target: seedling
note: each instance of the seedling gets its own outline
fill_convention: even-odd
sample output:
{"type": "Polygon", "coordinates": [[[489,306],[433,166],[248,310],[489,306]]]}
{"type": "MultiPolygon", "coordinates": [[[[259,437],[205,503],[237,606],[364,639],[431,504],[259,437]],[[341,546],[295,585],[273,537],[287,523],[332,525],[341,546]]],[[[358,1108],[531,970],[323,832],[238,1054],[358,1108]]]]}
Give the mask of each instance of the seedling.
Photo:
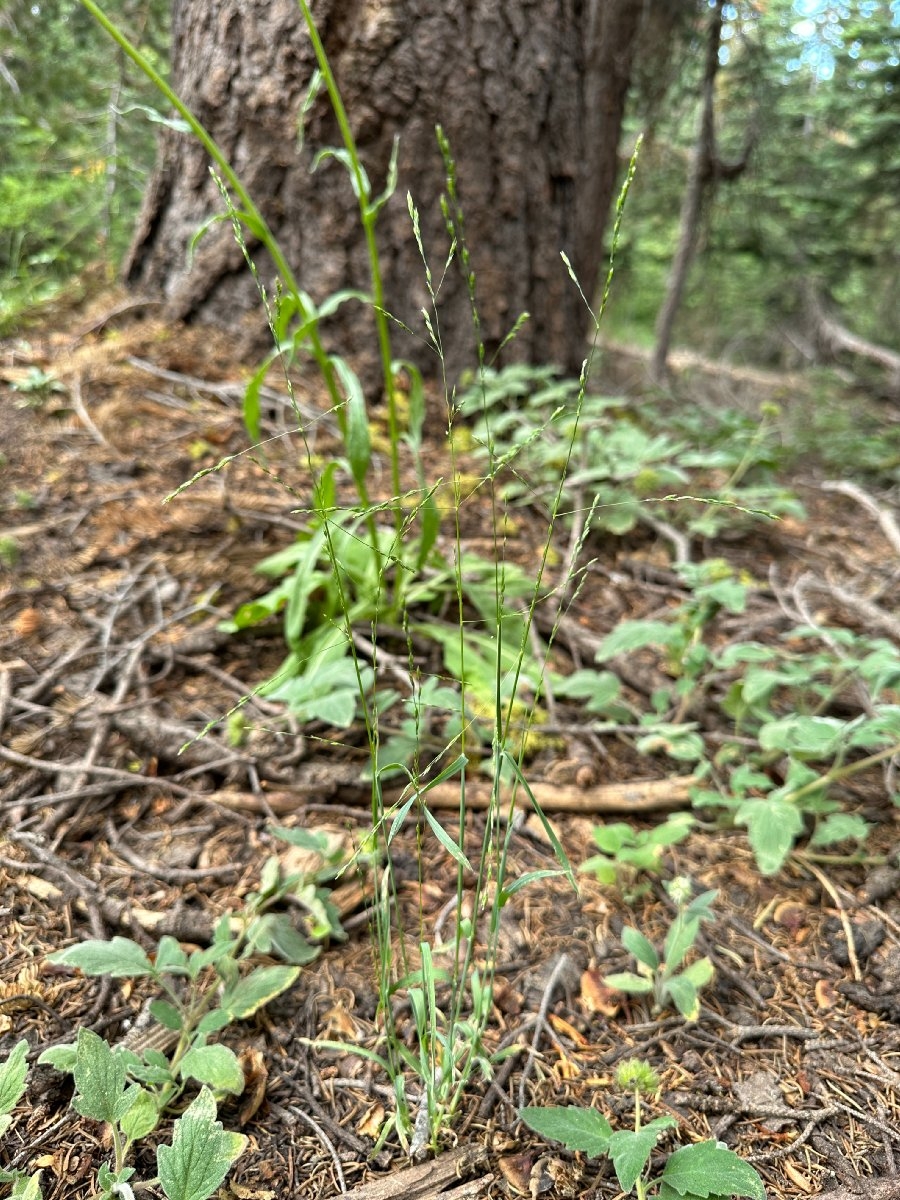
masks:
{"type": "Polygon", "coordinates": [[[713,919],[711,904],[717,895],[717,891],[706,891],[687,905],[685,893],[691,887],[687,881],[676,878],[669,886],[670,895],[681,906],[666,936],[662,956],[645,936],[633,927],[622,928],[622,942],[637,961],[637,972],[624,972],[606,976],[604,982],[609,986],[630,994],[652,994],[653,1010],[657,1014],[671,1002],[688,1021],[696,1021],[700,1011],[699,991],[713,979],[714,969],[709,958],[704,957],[682,968],[685,959],[697,940],[701,923],[713,919]]]}
{"type": "Polygon", "coordinates": [[[638,1060],[627,1060],[620,1065],[616,1074],[617,1086],[634,1093],[634,1124],[631,1130],[614,1131],[605,1117],[595,1110],[575,1107],[526,1107],[519,1111],[520,1119],[541,1136],[563,1143],[570,1150],[583,1152],[591,1157],[610,1156],[622,1193],[634,1192],[639,1200],[646,1200],[650,1194],[664,1200],[722,1200],[730,1196],[747,1197],[751,1200],[765,1200],[765,1188],[756,1171],[722,1143],[710,1140],[682,1147],[669,1154],[661,1172],[652,1165],[652,1155],[662,1134],[678,1124],[672,1116],[664,1115],[642,1123],[641,1095],[658,1092],[659,1083],[656,1074],[648,1063],[638,1060]]]}
{"type": "Polygon", "coordinates": [[[582,864],[580,871],[594,874],[600,883],[616,888],[628,899],[636,898],[645,893],[650,884],[636,885],[640,874],[655,876],[659,874],[664,849],[682,842],[688,835],[695,821],[689,814],[676,814],[664,822],[648,830],[637,830],[623,821],[595,826],[592,832],[600,853],[591,857],[582,864]]]}
{"type": "MultiPolygon", "coordinates": [[[[71,1067],[76,1087],[71,1106],[82,1116],[104,1123],[108,1127],[113,1157],[112,1165],[103,1163],[96,1176],[96,1196],[134,1200],[135,1189],[157,1183],[169,1200],[204,1200],[216,1191],[248,1141],[244,1135],[226,1132],[216,1117],[216,1103],[212,1092],[206,1085],[174,1124],[171,1143],[157,1145],[158,1178],[138,1184],[134,1179],[135,1171],[126,1161],[133,1142],[152,1133],[160,1117],[153,1093],[135,1082],[128,1083],[128,1073],[141,1063],[137,1056],[121,1047],[111,1048],[101,1037],[83,1028],[72,1051],[71,1067]]],[[[0,1134],[11,1126],[11,1112],[24,1094],[27,1076],[27,1041],[18,1042],[8,1059],[0,1065],[0,1134]]],[[[0,1183],[12,1183],[11,1200],[41,1200],[40,1174],[0,1168],[0,1183]]],[[[54,1061],[54,1050],[43,1054],[39,1062],[54,1061]]],[[[225,1047],[208,1047],[222,1052],[225,1047]]]]}
{"type": "MultiPolygon", "coordinates": [[[[163,936],[152,959],[138,943],[123,937],[81,943],[50,955],[49,962],[79,969],[87,976],[152,980],[162,994],[149,1004],[149,1015],[165,1031],[162,1039],[140,1051],[122,1045],[112,1046],[88,1029],[80,1029],[75,1043],[52,1047],[37,1061],[73,1075],[75,1090],[72,1106],[80,1115],[108,1125],[113,1161],[100,1167],[97,1178],[98,1195],[133,1200],[133,1168],[127,1164],[133,1143],[150,1135],[190,1085],[200,1084],[200,1092],[175,1123],[171,1144],[157,1148],[158,1182],[169,1200],[204,1200],[217,1189],[247,1141],[242,1135],[225,1132],[216,1118],[216,1098],[242,1093],[245,1075],[232,1049],[209,1040],[231,1023],[247,1018],[294,984],[302,967],[317,956],[320,947],[309,940],[343,935],[323,884],[340,870],[344,853],[329,846],[326,836],[301,830],[275,830],[274,835],[321,856],[323,865],[317,872],[284,874],[274,855],[264,864],[259,890],[249,894],[243,912],[224,915],[215,930],[210,947],[187,953],[172,936],[163,936]],[[307,913],[307,937],[283,913],[267,911],[289,896],[307,913]],[[285,959],[285,963],[241,971],[241,964],[257,951],[285,959]]],[[[25,1090],[27,1042],[21,1041],[0,1069],[0,1135],[11,1123],[10,1113],[25,1090]]],[[[0,1182],[12,1182],[14,1200],[40,1200],[39,1176],[0,1170],[0,1182]]]]}

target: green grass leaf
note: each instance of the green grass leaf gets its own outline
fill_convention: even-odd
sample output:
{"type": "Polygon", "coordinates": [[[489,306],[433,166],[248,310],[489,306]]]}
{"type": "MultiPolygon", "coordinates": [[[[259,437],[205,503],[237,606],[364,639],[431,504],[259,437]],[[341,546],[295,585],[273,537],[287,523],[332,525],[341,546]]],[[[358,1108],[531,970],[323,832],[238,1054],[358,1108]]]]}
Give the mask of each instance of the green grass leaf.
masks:
{"type": "Polygon", "coordinates": [[[205,1087],[175,1124],[172,1144],[158,1146],[157,1159],[160,1184],[169,1200],[206,1200],[220,1185],[247,1142],[247,1138],[239,1134],[224,1131],[221,1122],[216,1120],[216,1106],[211,1092],[205,1087]]]}
{"type": "Polygon", "coordinates": [[[469,871],[474,871],[473,866],[459,846],[442,826],[439,821],[429,809],[423,805],[422,811],[429,826],[442,846],[458,865],[469,871]]]}
{"type": "Polygon", "coordinates": [[[598,1157],[607,1152],[612,1131],[610,1124],[600,1113],[592,1109],[570,1106],[566,1107],[527,1107],[519,1110],[519,1118],[530,1128],[545,1138],[561,1142],[569,1149],[580,1151],[591,1157],[598,1157]]]}

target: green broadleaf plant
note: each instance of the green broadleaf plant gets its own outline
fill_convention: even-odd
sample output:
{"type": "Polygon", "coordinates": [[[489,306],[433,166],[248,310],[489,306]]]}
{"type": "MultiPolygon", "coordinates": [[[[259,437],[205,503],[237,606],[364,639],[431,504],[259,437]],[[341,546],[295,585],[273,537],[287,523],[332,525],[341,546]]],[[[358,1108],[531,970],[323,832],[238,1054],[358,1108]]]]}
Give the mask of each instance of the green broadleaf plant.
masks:
{"type": "MultiPolygon", "coordinates": [[[[609,986],[630,994],[653,994],[653,1012],[659,1012],[670,1003],[689,1021],[696,1021],[700,1012],[699,992],[714,978],[714,968],[709,958],[703,957],[684,967],[685,959],[697,940],[702,922],[712,919],[711,905],[717,894],[714,890],[698,895],[691,903],[682,902],[666,936],[661,956],[647,938],[634,927],[623,927],[621,938],[624,946],[637,960],[637,972],[622,972],[606,976],[603,981],[609,986]]],[[[680,881],[673,880],[669,890],[677,895],[680,889],[680,881]]]]}
{"type": "MultiPolygon", "coordinates": [[[[126,1164],[133,1144],[152,1133],[189,1085],[200,1084],[200,1093],[175,1124],[172,1145],[158,1147],[160,1182],[169,1200],[203,1200],[216,1190],[247,1139],[224,1131],[216,1118],[216,1098],[242,1093],[245,1075],[233,1050],[209,1039],[232,1022],[248,1018],[294,984],[302,967],[320,952],[313,937],[342,936],[337,917],[329,905],[323,884],[340,872],[344,856],[320,835],[299,830],[274,830],[278,837],[320,852],[323,865],[317,871],[283,874],[275,856],[264,865],[259,890],[248,895],[245,908],[237,915],[226,913],[216,926],[210,946],[187,953],[172,936],[161,937],[154,957],[129,938],[84,942],[52,954],[48,961],[80,970],[89,977],[150,979],[163,994],[149,1004],[149,1015],[172,1034],[170,1051],[112,1046],[89,1029],[80,1029],[76,1043],[52,1047],[38,1061],[72,1074],[75,1088],[72,1106],[81,1116],[106,1124],[110,1132],[112,1161],[97,1172],[101,1196],[131,1194],[132,1168],[126,1164]],[[309,918],[305,937],[284,913],[268,911],[289,896],[306,909],[309,918]],[[240,970],[258,951],[278,955],[288,962],[240,970]]],[[[26,1043],[20,1042],[0,1071],[0,1133],[9,1125],[9,1113],[24,1090],[26,1043]]],[[[13,1186],[40,1194],[38,1177],[18,1174],[13,1186]]]]}
{"type": "Polygon", "coordinates": [[[634,1093],[634,1121],[632,1129],[614,1131],[606,1118],[596,1110],[573,1107],[525,1107],[519,1111],[520,1120],[540,1135],[594,1158],[608,1155],[613,1164],[619,1185],[624,1193],[634,1192],[639,1200],[645,1200],[652,1195],[664,1200],[718,1200],[733,1196],[765,1200],[765,1190],[757,1171],[721,1143],[708,1141],[682,1147],[669,1154],[661,1171],[650,1160],[662,1136],[678,1124],[672,1116],[664,1115],[646,1122],[642,1120],[642,1094],[658,1091],[658,1079],[649,1064],[638,1060],[626,1060],[617,1068],[617,1085],[634,1093]]]}

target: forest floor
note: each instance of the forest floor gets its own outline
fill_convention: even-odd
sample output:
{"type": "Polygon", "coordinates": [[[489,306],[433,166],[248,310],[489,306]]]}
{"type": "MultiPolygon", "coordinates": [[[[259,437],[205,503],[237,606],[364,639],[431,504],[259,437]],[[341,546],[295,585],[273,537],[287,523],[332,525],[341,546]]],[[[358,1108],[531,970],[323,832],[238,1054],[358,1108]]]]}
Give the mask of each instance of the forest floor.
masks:
{"type": "MultiPolygon", "coordinates": [[[[202,946],[224,912],[240,909],[269,856],[295,853],[267,832],[272,823],[328,830],[351,845],[365,835],[370,817],[361,732],[292,728],[277,705],[251,697],[241,740],[229,739],[225,715],[276,669],[285,654],[277,621],[236,637],[218,625],[263,586],[253,566],[295,536],[298,503],[278,479],[305,493],[297,452],[285,433],[291,412],[274,402],[267,416],[268,469],[241,455],[164,506],[160,501],[197,472],[246,446],[240,409],[245,372],[227,335],[114,313],[109,298],[45,333],[0,347],[2,562],[0,572],[0,1060],[24,1036],[32,1058],[87,1026],[113,1041],[126,1036],[148,995],[142,981],[92,979],[46,963],[45,955],[81,939],[127,935],[152,948],[163,933],[202,946]]],[[[672,870],[720,893],[701,947],[717,968],[694,1023],[601,988],[600,975],[629,966],[618,934],[632,922],[659,943],[668,922],[667,898],[658,884],[632,903],[583,874],[576,894],[562,879],[541,880],[519,892],[506,910],[491,1040],[518,1048],[490,1083],[472,1084],[443,1159],[412,1167],[395,1146],[371,1159],[373,1140],[390,1105],[383,1078],[359,1055],[310,1050],[304,1037],[377,1047],[375,988],[364,889],[339,879],[336,894],[348,940],[330,943],[293,989],[227,1033],[251,1077],[246,1094],[219,1109],[224,1125],[250,1137],[220,1195],[322,1200],[348,1190],[370,1200],[399,1196],[615,1196],[612,1168],[543,1144],[516,1121],[520,1103],[594,1105],[621,1127],[631,1110],[610,1085],[619,1060],[637,1056],[654,1064],[662,1086],[649,1110],[676,1117],[678,1142],[718,1137],[756,1166],[771,1195],[900,1196],[900,875],[894,868],[898,818],[876,769],[848,783],[843,797],[877,825],[866,848],[885,865],[831,864],[792,857],[776,876],[761,876],[743,831],[705,828],[667,853],[672,870]]],[[[845,599],[897,591],[897,553],[875,516],[847,494],[820,488],[813,473],[794,482],[808,517],[748,529],[708,548],[761,580],[743,619],[759,641],[779,630],[784,596],[809,572],[828,584],[815,597],[823,616],[842,603],[844,623],[863,630],[867,619],[845,599]]],[[[576,730],[529,763],[528,775],[574,865],[593,853],[592,826],[600,819],[660,820],[659,813],[689,806],[687,773],[664,757],[640,757],[627,737],[576,730]]],[[[29,1090],[0,1149],[0,1166],[41,1169],[46,1200],[89,1196],[97,1167],[109,1154],[98,1125],[75,1114],[61,1076],[46,1067],[31,1070],[29,1090]]],[[[669,546],[646,530],[590,543],[593,566],[571,619],[589,646],[627,615],[644,615],[679,599],[681,583],[669,568],[669,546]]],[[[420,831],[399,852],[403,902],[429,932],[456,891],[444,850],[420,831]]],[[[511,840],[513,874],[555,865],[544,828],[531,816],[517,827],[511,840]]],[[[513,537],[516,557],[532,560],[547,523],[524,515],[513,537]]],[[[464,536],[483,549],[489,519],[474,503],[465,513],[464,536]]],[[[441,474],[444,427],[437,414],[426,455],[441,474]]],[[[152,1155],[139,1152],[139,1176],[155,1173],[152,1155]]],[[[322,420],[321,450],[333,434],[322,420]]]]}

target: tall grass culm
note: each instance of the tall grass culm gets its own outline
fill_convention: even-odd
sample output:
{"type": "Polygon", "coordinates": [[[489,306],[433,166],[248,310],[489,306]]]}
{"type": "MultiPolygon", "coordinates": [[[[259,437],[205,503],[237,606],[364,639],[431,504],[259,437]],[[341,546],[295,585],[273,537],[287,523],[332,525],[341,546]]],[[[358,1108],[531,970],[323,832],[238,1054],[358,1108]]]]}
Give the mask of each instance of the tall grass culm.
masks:
{"type": "MultiPolygon", "coordinates": [[[[411,234],[419,249],[431,305],[422,314],[424,335],[439,363],[449,451],[449,480],[427,478],[422,454],[426,392],[419,372],[393,356],[390,325],[400,325],[386,309],[376,221],[398,185],[396,144],[382,193],[373,194],[332,69],[307,1],[297,0],[318,62],[307,103],[324,86],[343,142],[320,150],[315,163],[331,156],[345,167],[358,205],[370,269],[370,293],[341,293],[317,301],[303,290],[274,235],[213,137],[94,0],[80,1],[166,98],[209,154],[227,204],[220,216],[261,241],[278,273],[273,289],[258,283],[275,346],[248,389],[244,418],[255,441],[259,436],[258,391],[269,367],[282,362],[309,474],[304,528],[293,545],[259,564],[274,586],[266,596],[239,608],[228,626],[237,631],[280,616],[288,656],[263,691],[288,705],[299,719],[364,728],[369,760],[372,823],[362,846],[378,862],[370,925],[379,1014],[378,1034],[368,1046],[315,1041],[319,1053],[349,1050],[374,1062],[388,1076],[396,1103],[381,1127],[379,1145],[393,1137],[413,1158],[439,1146],[476,1077],[489,1077],[495,1064],[489,1032],[503,908],[519,890],[553,875],[575,881],[565,853],[529,787],[524,772],[528,732],[535,724],[548,655],[563,614],[580,589],[579,559],[592,517],[585,513],[560,569],[554,570],[553,545],[568,466],[578,442],[578,422],[609,292],[625,203],[636,165],[636,149],[616,204],[610,263],[599,307],[595,313],[564,254],[561,263],[583,297],[594,330],[580,378],[567,454],[542,540],[536,572],[527,575],[510,560],[505,505],[494,482],[512,459],[493,450],[488,405],[461,406],[446,376],[441,336],[440,291],[447,270],[462,270],[470,299],[477,386],[468,393],[484,400],[486,354],[480,331],[475,247],[469,249],[452,148],[439,128],[436,139],[445,167],[445,192],[440,201],[448,242],[435,272],[422,238],[417,203],[407,195],[411,234]],[[390,495],[371,498],[371,417],[363,390],[347,361],[326,349],[319,328],[339,304],[364,299],[373,317],[387,411],[390,495]],[[306,419],[294,399],[287,366],[306,353],[321,376],[342,440],[341,454],[324,464],[312,453],[306,419]],[[523,797],[540,818],[554,849],[557,866],[514,874],[510,853],[514,810],[523,797]],[[457,454],[456,427],[476,415],[487,431],[488,467],[473,487],[457,454]],[[420,906],[408,928],[395,867],[401,835],[412,836],[418,850],[420,906]],[[430,924],[424,907],[426,855],[443,857],[456,884],[440,918],[430,924]],[[493,553],[478,560],[465,546],[460,512],[487,494],[493,553]],[[385,627],[405,631],[408,661],[403,686],[387,687],[381,667],[385,627]],[[479,761],[490,782],[490,802],[482,823],[467,806],[467,782],[479,761]],[[452,780],[458,785],[458,811],[452,825],[429,806],[429,793],[452,780]],[[423,677],[414,647],[421,638],[440,639],[443,673],[423,677]],[[382,735],[387,711],[402,715],[406,742],[382,735]],[[431,614],[443,601],[455,615],[455,629],[437,628],[431,614]],[[357,494],[354,505],[339,504],[339,482],[349,478],[357,494]],[[401,799],[388,804],[385,784],[401,778],[401,799]],[[537,635],[537,611],[550,612],[547,637],[537,635]],[[403,464],[410,464],[411,486],[404,490],[403,464]]],[[[503,344],[513,339],[528,314],[522,314],[503,344]]]]}

